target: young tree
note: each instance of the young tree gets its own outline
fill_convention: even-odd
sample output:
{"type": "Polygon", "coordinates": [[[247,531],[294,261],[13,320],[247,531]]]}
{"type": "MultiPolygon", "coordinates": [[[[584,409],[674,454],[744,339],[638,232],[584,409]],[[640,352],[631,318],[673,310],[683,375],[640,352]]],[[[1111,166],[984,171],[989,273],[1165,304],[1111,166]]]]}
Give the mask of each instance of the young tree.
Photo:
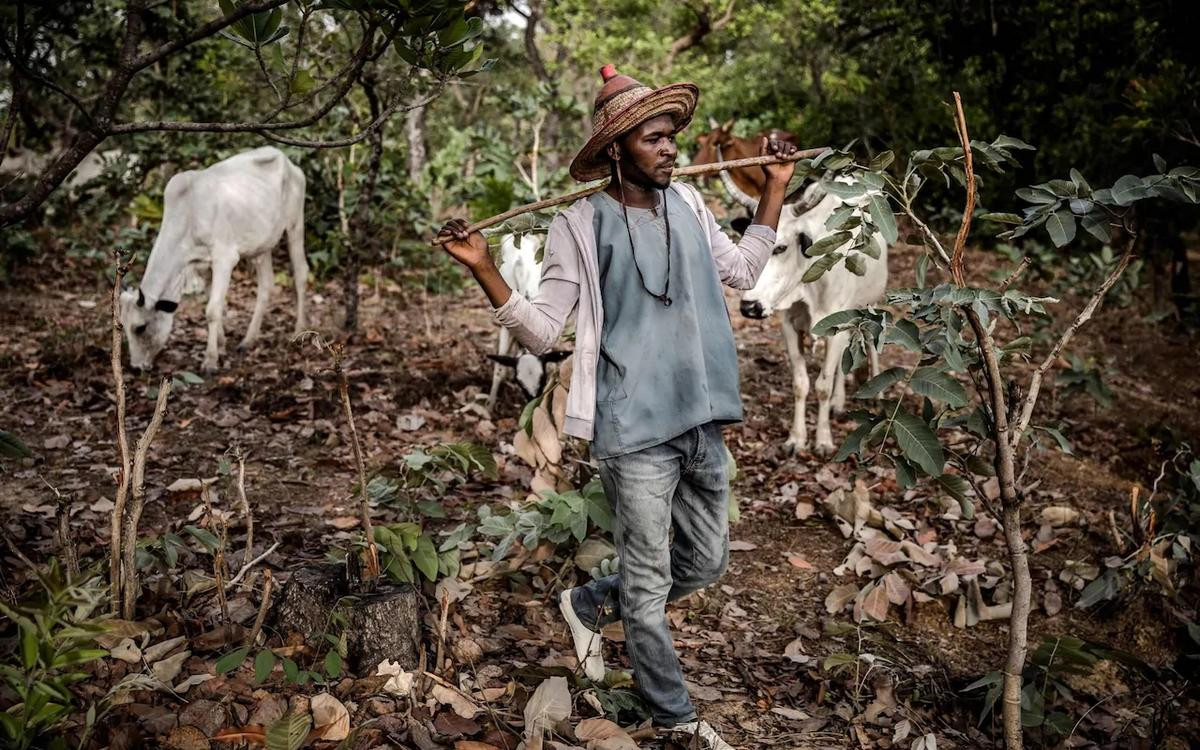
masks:
{"type": "MultiPolygon", "coordinates": [[[[1035,702],[1041,698],[1035,686],[1022,687],[1031,599],[1031,576],[1020,522],[1031,452],[1040,446],[1039,434],[1064,445],[1066,439],[1056,428],[1032,422],[1045,378],[1077,331],[1092,318],[1105,296],[1134,258],[1137,238],[1134,204],[1150,198],[1195,205],[1200,199],[1200,168],[1170,168],[1156,155],[1157,173],[1146,177],[1123,175],[1111,188],[1093,189],[1079,172],[1071,169],[1070,180],[1058,179],[1016,191],[1030,205],[1020,214],[984,214],[981,218],[1016,225],[1002,237],[1017,239],[1042,226],[1057,248],[1075,241],[1079,228],[1102,242],[1117,244],[1121,255],[1026,380],[1017,364],[1031,359],[1031,338],[1020,335],[1019,320],[1026,315],[1044,316],[1053,299],[1033,296],[1012,287],[1027,263],[1023,262],[1005,281],[992,287],[971,287],[966,279],[966,245],[976,205],[977,162],[996,170],[1016,162],[1011,150],[1033,148],[1004,135],[989,144],[970,140],[957,91],[955,121],[961,146],[914,152],[900,180],[879,172],[891,159],[883,154],[871,165],[857,165],[846,152],[827,155],[812,166],[848,170],[857,186],[831,187],[852,197],[881,188],[921,231],[930,253],[920,260],[915,288],[889,290],[886,303],[906,311],[901,315],[873,308],[837,312],[814,325],[814,335],[849,332],[852,340],[842,364],[847,372],[867,357],[868,347],[898,346],[921,356],[916,367],[892,367],[860,386],[856,399],[892,393],[881,411],[863,409],[852,414],[859,423],[836,455],[841,461],[854,454],[862,462],[886,461],[894,466],[899,484],[907,489],[926,478],[960,502],[965,518],[973,516],[975,499],[987,503],[980,484],[993,475],[1000,486],[1000,509],[988,508],[1003,525],[1013,584],[1007,659],[1003,669],[1003,732],[1008,748],[1022,748],[1022,701],[1035,702]],[[949,253],[912,208],[917,193],[929,177],[954,177],[967,191],[961,228],[949,253]],[[949,271],[950,281],[929,284],[926,273],[930,257],[949,271]],[[1002,319],[1014,324],[1016,335],[1005,342],[998,341],[1002,319]],[[967,375],[975,393],[970,395],[953,373],[967,375]],[[906,398],[905,387],[922,398],[919,410],[906,398]]],[[[895,217],[887,198],[873,199],[859,217],[849,210],[833,217],[835,231],[859,222],[864,229],[847,249],[834,251],[846,238],[808,250],[820,255],[817,275],[842,261],[857,274],[874,231],[895,239],[895,217]]]]}

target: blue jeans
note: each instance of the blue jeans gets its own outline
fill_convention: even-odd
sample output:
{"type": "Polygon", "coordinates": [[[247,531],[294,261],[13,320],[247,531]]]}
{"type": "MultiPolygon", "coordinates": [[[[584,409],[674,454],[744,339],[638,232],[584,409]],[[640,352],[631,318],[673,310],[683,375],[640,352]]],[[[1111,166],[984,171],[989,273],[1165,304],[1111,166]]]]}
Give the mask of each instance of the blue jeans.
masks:
{"type": "Polygon", "coordinates": [[[615,514],[615,540],[620,559],[620,572],[576,588],[571,603],[582,621],[594,629],[619,620],[623,621],[626,643],[639,690],[649,706],[655,724],[667,727],[697,719],[688,694],[665,613],[665,603],[708,586],[724,573],[729,559],[727,459],[719,425],[711,423],[693,428],[667,442],[632,453],[599,461],[601,481],[615,514]]]}

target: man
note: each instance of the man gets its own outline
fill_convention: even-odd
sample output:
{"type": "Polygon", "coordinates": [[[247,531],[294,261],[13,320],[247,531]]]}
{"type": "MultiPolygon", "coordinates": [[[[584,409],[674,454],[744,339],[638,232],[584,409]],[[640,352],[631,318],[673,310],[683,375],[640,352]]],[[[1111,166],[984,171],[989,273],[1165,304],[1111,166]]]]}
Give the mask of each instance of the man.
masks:
{"type": "MultiPolygon", "coordinates": [[[[665,603],[709,585],[724,572],[728,559],[728,476],[721,426],[742,420],[734,337],[720,284],[750,289],[770,256],[792,161],[763,167],[767,184],[753,222],[737,246],[722,232],[696,189],[670,181],[677,154],[674,136],[690,122],[698,97],[698,87],[684,82],[652,90],[608,65],[601,70],[604,82],[594,104],[593,133],[571,164],[570,174],[581,182],[610,177],[608,188],[561,211],[549,226],[539,291],[532,301],[511,291],[498,272],[480,233],[467,234],[464,220],[449,221],[440,232],[449,253],[469,268],[493,305],[496,319],[535,355],[553,347],[570,312],[576,312],[575,361],[566,410],[564,432],[590,441],[606,494],[613,507],[620,573],[562,592],[559,603],[586,675],[595,682],[604,678],[599,629],[621,619],[636,681],[658,727],[717,750],[730,748],[707,722],[699,721],[688,695],[665,615],[665,603]]],[[[796,146],[762,139],[759,154],[791,155],[796,146]]]]}

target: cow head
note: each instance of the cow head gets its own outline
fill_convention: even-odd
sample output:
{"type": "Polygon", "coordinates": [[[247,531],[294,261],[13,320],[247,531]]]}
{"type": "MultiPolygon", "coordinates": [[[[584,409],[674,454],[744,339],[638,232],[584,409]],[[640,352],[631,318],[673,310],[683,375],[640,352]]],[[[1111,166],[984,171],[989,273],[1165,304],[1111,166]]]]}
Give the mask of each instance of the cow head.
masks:
{"type": "Polygon", "coordinates": [[[706,133],[696,136],[698,150],[691,163],[695,165],[714,163],[719,160],[717,153],[718,148],[728,149],[733,139],[732,131],[735,120],[731,119],[723,124],[718,124],[715,119],[709,118],[710,130],[706,133]]]}
{"type": "Polygon", "coordinates": [[[572,354],[571,350],[553,350],[537,356],[525,350],[517,356],[487,354],[488,358],[497,363],[514,369],[516,374],[515,379],[526,397],[530,399],[535,398],[541,394],[545,387],[547,378],[547,365],[560,362],[572,354]]]}
{"type": "Polygon", "coordinates": [[[754,287],[743,295],[740,310],[744,316],[752,318],[765,318],[777,311],[785,309],[799,301],[804,284],[802,278],[814,259],[807,252],[814,242],[828,233],[825,224],[835,208],[841,205],[841,201],[824,193],[819,183],[814,182],[802,191],[798,201],[783,205],[777,230],[776,246],[754,287]]]}
{"type": "Polygon", "coordinates": [[[178,302],[161,299],[153,301],[147,299],[140,288],[136,290],[126,289],[122,292],[120,300],[120,319],[125,331],[130,353],[130,362],[134,368],[142,370],[149,369],[158,353],[164,348],[172,328],[174,314],[177,308],[178,302]]]}

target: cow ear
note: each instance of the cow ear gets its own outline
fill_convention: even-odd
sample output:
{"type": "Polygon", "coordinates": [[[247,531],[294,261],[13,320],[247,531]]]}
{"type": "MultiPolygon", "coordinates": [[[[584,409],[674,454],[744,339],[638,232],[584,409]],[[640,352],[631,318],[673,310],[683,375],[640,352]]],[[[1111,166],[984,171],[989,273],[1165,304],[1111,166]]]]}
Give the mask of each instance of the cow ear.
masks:
{"type": "Polygon", "coordinates": [[[145,307],[145,299],[142,291],[139,287],[138,290],[137,307],[145,307]]]}
{"type": "Polygon", "coordinates": [[[167,313],[174,313],[178,306],[178,302],[166,300],[158,300],[154,306],[156,310],[167,313]]]}
{"type": "Polygon", "coordinates": [[[740,235],[744,234],[746,230],[751,223],[751,219],[747,217],[737,217],[730,222],[730,227],[740,235]]]}
{"type": "Polygon", "coordinates": [[[487,354],[487,358],[501,365],[516,368],[517,359],[512,356],[493,354],[487,354]]]}
{"type": "Polygon", "coordinates": [[[564,360],[573,354],[573,350],[554,350],[540,355],[539,358],[543,363],[557,363],[564,360]]]}

